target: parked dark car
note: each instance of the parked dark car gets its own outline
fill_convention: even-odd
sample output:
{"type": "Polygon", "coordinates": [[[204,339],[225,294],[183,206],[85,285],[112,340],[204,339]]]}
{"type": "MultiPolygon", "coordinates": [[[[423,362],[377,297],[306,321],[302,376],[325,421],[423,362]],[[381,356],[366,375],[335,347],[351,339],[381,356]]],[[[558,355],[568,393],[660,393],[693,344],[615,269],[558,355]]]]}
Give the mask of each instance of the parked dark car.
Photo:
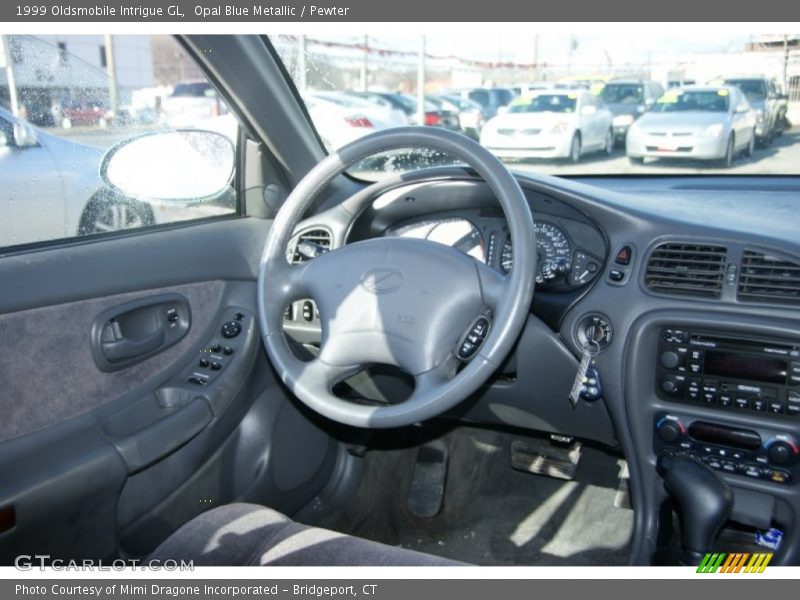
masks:
{"type": "Polygon", "coordinates": [[[648,110],[664,92],[663,86],[657,82],[649,80],[613,80],[605,85],[599,96],[614,116],[613,123],[615,137],[618,142],[624,142],[628,129],[632,123],[648,110]]]}
{"type": "Polygon", "coordinates": [[[516,96],[511,89],[498,87],[492,88],[477,88],[454,90],[446,93],[451,95],[470,100],[478,104],[482,107],[484,120],[487,120],[497,115],[499,109],[508,106],[516,96]]]}
{"type": "Polygon", "coordinates": [[[759,144],[765,147],[771,144],[775,136],[783,132],[785,120],[781,118],[781,111],[783,107],[785,116],[785,101],[789,98],[781,92],[775,79],[759,76],[751,77],[731,77],[723,79],[724,84],[738,87],[745,95],[751,107],[756,111],[757,119],[756,134],[759,144]]]}

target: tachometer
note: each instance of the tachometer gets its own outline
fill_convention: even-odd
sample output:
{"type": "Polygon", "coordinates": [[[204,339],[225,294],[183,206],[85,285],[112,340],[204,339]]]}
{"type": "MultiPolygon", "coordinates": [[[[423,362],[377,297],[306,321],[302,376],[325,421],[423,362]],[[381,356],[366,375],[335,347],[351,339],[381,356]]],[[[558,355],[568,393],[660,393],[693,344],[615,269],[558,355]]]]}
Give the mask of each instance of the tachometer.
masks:
{"type": "MultiPolygon", "coordinates": [[[[570,271],[571,264],[571,257],[572,251],[570,243],[561,229],[553,224],[545,222],[539,222],[535,224],[538,270],[535,282],[540,284],[553,279],[570,271]]],[[[513,248],[511,239],[507,238],[502,246],[500,254],[500,268],[505,273],[509,273],[513,266],[513,248]]]]}
{"type": "Polygon", "coordinates": [[[485,261],[484,240],[483,236],[479,229],[468,220],[461,218],[448,218],[450,219],[433,220],[415,223],[395,229],[389,234],[404,237],[411,237],[425,239],[453,247],[483,262],[485,261]]]}

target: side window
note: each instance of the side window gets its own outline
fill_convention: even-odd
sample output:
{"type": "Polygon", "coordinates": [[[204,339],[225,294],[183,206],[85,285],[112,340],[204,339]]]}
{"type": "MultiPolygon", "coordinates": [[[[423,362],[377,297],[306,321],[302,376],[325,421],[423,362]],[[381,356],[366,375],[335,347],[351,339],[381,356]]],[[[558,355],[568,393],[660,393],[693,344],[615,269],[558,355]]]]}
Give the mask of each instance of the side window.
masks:
{"type": "Polygon", "coordinates": [[[194,61],[171,36],[139,35],[44,35],[40,36],[5,36],[7,64],[0,64],[0,76],[9,82],[0,95],[0,248],[235,214],[237,209],[233,172],[238,124],[194,61]],[[190,180],[180,175],[174,167],[186,161],[204,175],[190,180]],[[181,132],[187,127],[198,132],[181,132]]]}

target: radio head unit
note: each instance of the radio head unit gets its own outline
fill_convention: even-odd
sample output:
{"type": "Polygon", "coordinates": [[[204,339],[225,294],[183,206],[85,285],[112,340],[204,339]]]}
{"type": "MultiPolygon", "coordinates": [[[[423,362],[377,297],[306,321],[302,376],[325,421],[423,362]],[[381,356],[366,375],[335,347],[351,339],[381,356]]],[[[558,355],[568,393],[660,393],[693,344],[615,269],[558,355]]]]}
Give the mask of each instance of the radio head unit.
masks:
{"type": "Polygon", "coordinates": [[[656,394],[663,399],[703,404],[724,409],[753,410],[767,414],[795,416],[800,414],[800,344],[777,340],[737,337],[715,332],[692,331],[675,328],[668,328],[661,331],[656,369],[656,394]]]}

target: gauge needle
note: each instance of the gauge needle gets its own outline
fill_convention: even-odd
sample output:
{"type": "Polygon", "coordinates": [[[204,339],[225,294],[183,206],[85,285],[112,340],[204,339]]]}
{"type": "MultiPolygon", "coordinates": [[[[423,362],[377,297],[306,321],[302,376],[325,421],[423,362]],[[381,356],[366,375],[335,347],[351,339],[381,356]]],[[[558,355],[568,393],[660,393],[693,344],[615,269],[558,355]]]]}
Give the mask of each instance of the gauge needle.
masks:
{"type": "Polygon", "coordinates": [[[587,271],[586,269],[577,279],[578,281],[582,281],[589,273],[588,269],[587,271]]]}

